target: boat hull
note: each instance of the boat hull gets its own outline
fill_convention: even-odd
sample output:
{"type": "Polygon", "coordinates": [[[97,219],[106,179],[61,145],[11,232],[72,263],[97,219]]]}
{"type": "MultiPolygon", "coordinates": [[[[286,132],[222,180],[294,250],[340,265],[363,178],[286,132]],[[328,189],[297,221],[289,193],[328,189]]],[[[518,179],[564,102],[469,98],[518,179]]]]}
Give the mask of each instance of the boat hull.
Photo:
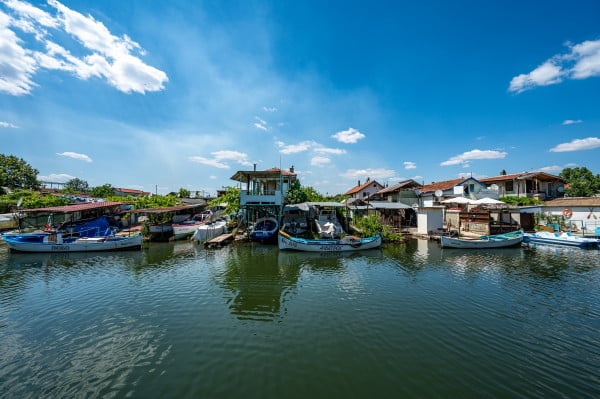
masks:
{"type": "Polygon", "coordinates": [[[10,251],[15,252],[28,252],[45,253],[68,252],[90,252],[107,251],[130,250],[141,248],[142,242],[142,235],[138,235],[130,237],[112,237],[108,238],[102,237],[86,238],[82,238],[72,241],[66,241],[62,243],[50,242],[46,243],[28,242],[21,242],[13,238],[3,237],[10,251]]]}
{"type": "Polygon", "coordinates": [[[311,252],[338,252],[357,251],[377,248],[381,246],[382,241],[381,236],[372,237],[361,239],[357,239],[350,242],[345,242],[344,240],[328,239],[309,240],[290,237],[280,232],[278,236],[278,245],[280,250],[291,250],[311,252]]]}
{"type": "Polygon", "coordinates": [[[199,242],[203,242],[207,240],[215,237],[227,232],[226,221],[218,221],[214,223],[205,224],[198,227],[192,236],[192,240],[195,240],[199,242]]]}
{"type": "Polygon", "coordinates": [[[536,234],[526,234],[524,238],[525,243],[553,245],[566,246],[584,248],[598,248],[600,245],[600,240],[580,238],[571,236],[571,238],[561,238],[561,236],[540,236],[536,234]]]}
{"type": "Polygon", "coordinates": [[[515,233],[511,236],[510,234],[506,235],[491,236],[484,239],[476,239],[472,240],[466,239],[454,238],[446,236],[441,236],[441,244],[442,248],[451,248],[474,249],[505,248],[520,245],[523,241],[523,237],[522,233],[515,233]]]}

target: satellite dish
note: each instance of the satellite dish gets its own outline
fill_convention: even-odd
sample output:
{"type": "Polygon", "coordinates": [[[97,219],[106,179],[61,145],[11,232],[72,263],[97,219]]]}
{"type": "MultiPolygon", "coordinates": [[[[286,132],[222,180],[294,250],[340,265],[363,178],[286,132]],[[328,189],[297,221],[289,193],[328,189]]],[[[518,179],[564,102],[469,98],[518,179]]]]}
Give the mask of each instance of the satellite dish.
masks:
{"type": "Polygon", "coordinates": [[[435,192],[435,196],[437,197],[441,197],[443,195],[443,191],[441,190],[436,190],[435,192]]]}
{"type": "Polygon", "coordinates": [[[16,205],[17,207],[17,208],[21,206],[23,202],[23,198],[22,197],[20,198],[19,199],[16,205]]]}
{"type": "Polygon", "coordinates": [[[415,192],[416,195],[420,195],[421,194],[421,190],[420,189],[416,189],[415,192]]]}
{"type": "Polygon", "coordinates": [[[412,208],[416,208],[415,209],[419,207],[418,203],[413,203],[412,206],[412,208]]]}
{"type": "Polygon", "coordinates": [[[557,191],[561,193],[564,192],[564,187],[560,186],[558,188],[557,186],[557,191]]]}
{"type": "Polygon", "coordinates": [[[490,187],[490,189],[494,191],[498,191],[499,187],[497,184],[492,184],[490,187]]]}

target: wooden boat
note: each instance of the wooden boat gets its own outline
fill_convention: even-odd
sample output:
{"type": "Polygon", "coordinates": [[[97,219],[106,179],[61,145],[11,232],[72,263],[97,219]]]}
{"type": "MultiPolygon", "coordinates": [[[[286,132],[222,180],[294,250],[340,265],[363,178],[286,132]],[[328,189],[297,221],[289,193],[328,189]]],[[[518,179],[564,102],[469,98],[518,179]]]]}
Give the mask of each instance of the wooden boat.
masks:
{"type": "Polygon", "coordinates": [[[292,237],[283,231],[279,231],[278,240],[278,245],[280,250],[293,250],[313,252],[337,252],[354,251],[371,249],[380,247],[382,242],[381,235],[365,238],[360,238],[348,236],[340,239],[307,239],[292,237]]]}
{"type": "Polygon", "coordinates": [[[270,217],[266,217],[257,220],[251,231],[250,236],[252,240],[264,242],[272,240],[275,238],[279,227],[277,219],[270,217]]]}
{"type": "Polygon", "coordinates": [[[211,210],[207,210],[195,215],[191,219],[185,220],[179,223],[175,223],[172,225],[173,233],[175,239],[182,239],[191,236],[196,230],[199,226],[210,221],[213,214],[211,210]]]}
{"type": "Polygon", "coordinates": [[[463,238],[454,238],[442,235],[441,238],[441,247],[446,248],[482,249],[493,248],[502,248],[520,245],[523,241],[523,232],[521,230],[498,235],[484,236],[475,239],[463,238]]]}
{"type": "Polygon", "coordinates": [[[564,233],[560,234],[556,233],[542,231],[531,234],[524,234],[524,243],[544,244],[579,247],[581,248],[585,247],[596,248],[600,247],[600,240],[593,238],[587,238],[575,236],[570,233],[564,233]]]}
{"type": "Polygon", "coordinates": [[[93,237],[76,237],[64,238],[62,232],[55,232],[53,233],[23,234],[7,234],[3,235],[3,239],[7,243],[9,250],[16,252],[77,252],[110,251],[136,249],[141,248],[142,240],[142,236],[138,234],[130,237],[101,236],[93,237]]]}
{"type": "Polygon", "coordinates": [[[218,220],[214,222],[210,222],[200,225],[196,230],[192,236],[192,240],[195,240],[199,242],[203,242],[207,240],[220,235],[227,232],[227,222],[224,220],[218,220]]]}

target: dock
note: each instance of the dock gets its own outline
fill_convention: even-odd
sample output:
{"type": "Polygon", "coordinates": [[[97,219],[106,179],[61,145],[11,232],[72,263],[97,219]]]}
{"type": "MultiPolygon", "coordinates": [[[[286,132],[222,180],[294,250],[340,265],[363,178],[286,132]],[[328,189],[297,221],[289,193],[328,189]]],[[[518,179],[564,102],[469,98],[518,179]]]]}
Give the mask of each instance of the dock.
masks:
{"type": "Polygon", "coordinates": [[[204,245],[206,248],[219,247],[226,245],[234,239],[234,234],[232,233],[225,233],[227,234],[222,234],[209,240],[205,241],[204,245]]]}

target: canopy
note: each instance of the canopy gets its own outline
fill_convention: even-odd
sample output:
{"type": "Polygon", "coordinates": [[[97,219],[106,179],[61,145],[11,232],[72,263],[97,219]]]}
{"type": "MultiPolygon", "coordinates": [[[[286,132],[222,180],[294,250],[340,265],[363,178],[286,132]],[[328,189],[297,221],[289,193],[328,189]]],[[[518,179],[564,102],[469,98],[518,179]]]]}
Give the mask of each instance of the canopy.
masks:
{"type": "Polygon", "coordinates": [[[501,201],[491,198],[487,197],[485,198],[479,199],[471,203],[476,204],[487,204],[491,205],[496,204],[506,204],[502,201],[501,201]]]}
{"type": "Polygon", "coordinates": [[[463,204],[474,204],[478,202],[465,197],[453,197],[455,198],[451,198],[441,201],[441,203],[448,204],[448,203],[463,204]]]}

